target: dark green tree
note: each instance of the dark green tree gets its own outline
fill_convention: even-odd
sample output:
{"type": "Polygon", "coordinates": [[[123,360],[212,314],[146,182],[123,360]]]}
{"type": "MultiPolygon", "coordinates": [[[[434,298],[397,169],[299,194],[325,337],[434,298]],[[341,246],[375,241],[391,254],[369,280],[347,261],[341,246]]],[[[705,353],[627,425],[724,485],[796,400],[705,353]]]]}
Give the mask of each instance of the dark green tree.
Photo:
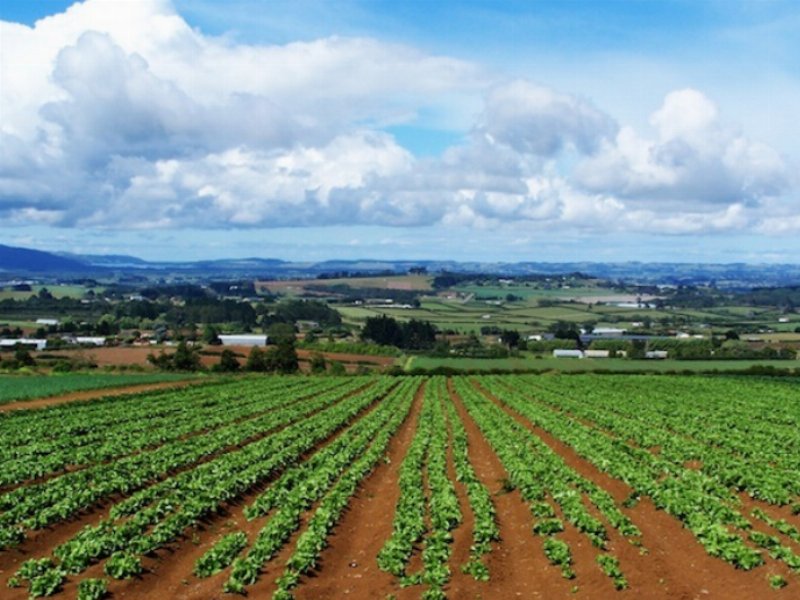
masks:
{"type": "Polygon", "coordinates": [[[220,355],[220,361],[217,366],[217,370],[221,372],[236,372],[241,368],[235,354],[232,350],[225,348],[220,355]]]}
{"type": "Polygon", "coordinates": [[[269,370],[268,368],[266,352],[254,345],[249,354],[245,366],[245,370],[252,372],[265,372],[269,370]]]}
{"type": "Polygon", "coordinates": [[[328,373],[333,376],[341,376],[346,375],[346,370],[344,366],[341,362],[337,361],[332,361],[330,364],[330,368],[328,373]]]}
{"type": "Polygon", "coordinates": [[[299,368],[299,362],[293,339],[285,339],[280,341],[277,345],[271,348],[267,353],[267,361],[269,370],[286,374],[297,372],[299,368]]]}
{"type": "Polygon", "coordinates": [[[181,342],[177,345],[175,353],[171,355],[172,365],[174,370],[183,371],[195,371],[199,370],[201,366],[199,354],[195,349],[190,347],[185,342],[181,342]]]}
{"type": "Polygon", "coordinates": [[[398,322],[394,319],[386,315],[367,318],[363,329],[361,335],[364,340],[373,342],[380,345],[388,345],[401,347],[403,343],[403,332],[398,322]]]}
{"type": "Polygon", "coordinates": [[[270,325],[267,330],[267,333],[270,343],[279,344],[283,341],[291,341],[293,344],[295,337],[295,329],[293,325],[285,322],[278,322],[270,325]]]}
{"type": "Polygon", "coordinates": [[[327,365],[325,357],[319,353],[312,353],[310,361],[310,369],[311,373],[317,374],[326,372],[327,365]]]}
{"type": "Polygon", "coordinates": [[[501,334],[501,340],[509,349],[514,348],[519,346],[520,342],[520,335],[518,331],[512,330],[503,330],[501,334]]]}
{"type": "Polygon", "coordinates": [[[203,332],[202,339],[204,343],[211,345],[221,345],[217,329],[211,325],[206,325],[203,332]]]}
{"type": "Polygon", "coordinates": [[[14,354],[14,360],[21,366],[34,366],[36,363],[34,359],[28,350],[22,347],[17,347],[14,354]]]}

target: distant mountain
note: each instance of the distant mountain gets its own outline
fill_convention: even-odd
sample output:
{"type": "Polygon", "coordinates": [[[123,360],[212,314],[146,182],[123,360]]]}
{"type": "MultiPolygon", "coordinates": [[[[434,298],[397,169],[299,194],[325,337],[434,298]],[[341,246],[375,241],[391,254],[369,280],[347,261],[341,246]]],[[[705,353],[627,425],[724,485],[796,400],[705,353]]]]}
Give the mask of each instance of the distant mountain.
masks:
{"type": "Polygon", "coordinates": [[[126,255],[84,255],[62,252],[57,255],[95,267],[107,267],[111,268],[118,267],[146,267],[149,263],[143,259],[137,257],[126,255]]]}
{"type": "Polygon", "coordinates": [[[448,260],[377,260],[373,259],[341,260],[334,259],[318,262],[295,262],[258,257],[193,261],[175,261],[153,262],[126,255],[95,255],[59,254],[0,245],[0,272],[15,274],[36,274],[53,277],[77,275],[120,275],[136,277],[168,277],[175,275],[200,279],[245,278],[273,279],[315,278],[321,275],[349,273],[354,274],[406,273],[412,268],[425,267],[430,274],[445,272],[499,275],[511,277],[529,275],[552,275],[577,273],[608,280],[620,280],[626,283],[680,285],[714,284],[721,288],[736,289],[800,285],[800,264],[772,264],[652,263],[630,262],[620,263],[568,262],[558,263],[536,262],[497,263],[463,262],[448,260]]]}
{"type": "Polygon", "coordinates": [[[17,274],[31,273],[48,274],[62,274],[67,273],[74,274],[92,272],[98,269],[78,260],[38,250],[0,245],[0,272],[17,274]]]}

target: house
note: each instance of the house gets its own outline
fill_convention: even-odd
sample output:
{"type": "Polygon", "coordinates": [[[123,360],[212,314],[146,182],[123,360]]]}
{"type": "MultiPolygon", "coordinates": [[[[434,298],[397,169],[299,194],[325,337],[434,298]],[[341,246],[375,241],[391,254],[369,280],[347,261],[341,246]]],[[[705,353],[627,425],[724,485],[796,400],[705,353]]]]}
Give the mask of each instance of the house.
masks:
{"type": "Polygon", "coordinates": [[[583,358],[584,354],[581,350],[573,349],[554,349],[553,352],[553,357],[558,358],[583,358]]]}
{"type": "Polygon", "coordinates": [[[244,346],[248,347],[259,346],[266,346],[268,342],[268,336],[265,334],[232,334],[230,335],[220,335],[218,336],[223,346],[244,346]]]}

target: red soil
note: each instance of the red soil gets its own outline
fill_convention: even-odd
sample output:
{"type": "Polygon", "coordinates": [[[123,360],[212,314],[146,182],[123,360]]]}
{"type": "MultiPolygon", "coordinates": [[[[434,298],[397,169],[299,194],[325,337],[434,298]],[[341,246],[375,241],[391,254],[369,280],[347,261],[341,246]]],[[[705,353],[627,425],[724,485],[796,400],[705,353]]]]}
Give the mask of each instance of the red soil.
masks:
{"type": "Polygon", "coordinates": [[[380,570],[377,565],[376,556],[392,532],[392,522],[399,493],[397,484],[399,468],[413,438],[420,409],[423,390],[421,386],[417,393],[409,415],[390,443],[386,461],[379,464],[363,483],[329,540],[329,547],[322,553],[319,565],[319,572],[315,577],[306,578],[295,594],[298,599],[340,598],[345,596],[355,598],[385,598],[392,593],[398,598],[419,598],[419,591],[400,588],[393,576],[380,570]]]}
{"type": "MultiPolygon", "coordinates": [[[[224,505],[219,513],[208,517],[203,524],[188,536],[159,551],[144,564],[147,571],[138,581],[122,582],[113,586],[114,597],[127,598],[163,598],[187,600],[201,600],[223,598],[222,586],[231,573],[229,569],[210,577],[201,579],[194,576],[193,571],[196,560],[215,544],[226,533],[244,531],[252,544],[265,522],[265,517],[248,521],[243,512],[281,473],[277,473],[243,496],[224,505]]],[[[270,597],[273,589],[269,589],[270,594],[263,594],[263,589],[271,585],[277,570],[282,568],[293,550],[293,542],[297,536],[297,531],[290,542],[285,545],[283,551],[266,566],[258,582],[249,589],[248,593],[255,598],[270,597]]],[[[303,456],[304,461],[337,438],[345,429],[341,429],[303,456]]],[[[376,408],[379,403],[373,403],[362,411],[356,419],[361,418],[376,408]]],[[[364,387],[345,395],[349,398],[361,391],[364,387]]]]}
{"type": "MultiPolygon", "coordinates": [[[[80,358],[93,361],[100,367],[112,366],[135,365],[150,367],[147,356],[151,354],[156,355],[163,351],[168,354],[175,350],[170,347],[105,347],[93,349],[47,351],[46,354],[71,358],[80,358]]],[[[322,354],[328,362],[335,361],[343,363],[348,372],[352,372],[362,365],[370,369],[385,368],[392,366],[395,361],[394,357],[311,351],[298,348],[297,352],[300,362],[301,370],[308,371],[308,364],[313,354],[322,354]]],[[[207,368],[219,363],[219,356],[224,348],[230,349],[239,355],[238,360],[243,366],[250,351],[251,347],[235,346],[222,347],[218,346],[206,346],[201,357],[201,363],[207,368]]]]}
{"type": "Polygon", "coordinates": [[[98,398],[124,395],[167,388],[175,388],[184,387],[198,382],[198,380],[188,380],[186,381],[172,381],[142,384],[134,384],[116,388],[107,388],[74,392],[57,396],[31,400],[19,401],[0,405],[0,412],[6,412],[18,410],[39,408],[71,402],[98,398]]]}
{"type": "MultiPolygon", "coordinates": [[[[611,598],[680,599],[711,599],[799,598],[797,577],[771,559],[766,566],[748,572],[738,571],[722,561],[708,555],[693,535],[676,520],[643,498],[635,507],[623,510],[641,530],[645,554],[606,524],[610,537],[608,550],[618,557],[631,589],[616,593],[610,579],[601,572],[594,559],[598,552],[586,538],[569,525],[561,537],[571,545],[577,578],[569,582],[547,561],[542,548],[543,539],[532,534],[533,517],[518,491],[503,492],[503,482],[508,474],[448,381],[450,393],[469,439],[470,457],[477,475],[493,495],[502,540],[483,559],[491,572],[490,582],[477,582],[459,570],[468,557],[474,519],[462,484],[455,485],[465,521],[455,530],[450,566],[453,577],[445,589],[448,598],[470,600],[481,598],[557,598],[580,597],[592,600],[611,598]],[[791,584],[783,590],[771,590],[766,580],[767,574],[783,574],[791,584]]],[[[414,436],[423,390],[419,388],[411,412],[389,445],[386,462],[381,464],[366,478],[331,537],[314,576],[304,578],[295,595],[299,599],[355,598],[359,599],[420,598],[423,587],[400,588],[395,578],[377,568],[376,555],[391,534],[395,506],[399,495],[398,470],[414,436]]],[[[228,573],[200,581],[190,574],[196,559],[227,531],[243,530],[252,542],[263,521],[246,522],[242,509],[253,500],[261,488],[226,506],[221,514],[209,519],[196,533],[143,561],[148,571],[142,578],[128,582],[112,582],[113,598],[138,599],[227,599],[220,589],[228,573]]],[[[45,555],[87,523],[96,523],[107,511],[107,504],[78,519],[32,535],[20,548],[0,553],[0,589],[23,559],[45,555]]],[[[504,406],[505,412],[527,427],[579,474],[607,490],[618,503],[630,494],[628,485],[602,472],[570,447],[504,406]]],[[[248,590],[251,598],[269,598],[298,533],[280,555],[269,564],[258,583],[248,590]]],[[[799,522],[786,508],[766,507],[767,513],[799,522]]],[[[24,590],[4,590],[2,598],[26,598],[24,590]]],[[[75,597],[75,581],[66,584],[64,597],[75,597]]],[[[95,565],[84,576],[102,576],[101,565],[95,565]]],[[[454,479],[452,456],[448,451],[448,471],[454,479]]],[[[777,533],[754,521],[756,530],[777,533]]],[[[743,498],[747,511],[758,503],[743,498]]],[[[596,508],[587,506],[593,515],[602,519],[596,508]]],[[[489,399],[502,406],[497,399],[481,390],[489,399]]]]}
{"type": "MultiPolygon", "coordinates": [[[[747,572],[735,569],[730,565],[707,554],[695,537],[676,519],[655,507],[649,499],[643,499],[633,508],[623,510],[642,532],[642,543],[649,553],[645,555],[634,554],[621,537],[614,534],[609,548],[620,558],[620,566],[630,584],[630,592],[649,599],[681,599],[710,598],[751,600],[773,595],[786,598],[797,597],[797,592],[789,586],[781,590],[770,590],[766,580],[767,574],[787,574],[783,567],[772,562],[768,569],[760,568],[747,572]]],[[[604,473],[579,455],[570,447],[532,424],[517,413],[505,407],[493,395],[480,391],[538,436],[564,459],[565,463],[581,475],[607,490],[618,502],[628,496],[628,485],[604,473]]],[[[590,598],[608,598],[610,593],[589,589],[581,582],[581,595],[590,598]]],[[[577,582],[583,578],[576,564],[577,582]]]]}
{"type": "Polygon", "coordinates": [[[456,599],[493,598],[561,598],[568,597],[573,584],[562,578],[559,571],[550,565],[544,554],[541,539],[532,534],[533,519],[518,490],[509,493],[503,492],[503,484],[508,475],[496,455],[476,424],[451,388],[450,393],[467,433],[471,462],[478,478],[488,489],[495,504],[501,541],[494,544],[491,552],[482,559],[490,570],[490,582],[477,582],[453,568],[453,579],[447,589],[448,596],[456,599]]]}
{"type": "Polygon", "coordinates": [[[112,366],[131,365],[135,364],[143,366],[149,366],[147,359],[147,355],[152,353],[157,354],[159,350],[151,347],[140,347],[101,347],[88,349],[70,350],[46,351],[45,354],[52,356],[61,356],[65,358],[83,358],[95,362],[99,367],[112,366]]]}

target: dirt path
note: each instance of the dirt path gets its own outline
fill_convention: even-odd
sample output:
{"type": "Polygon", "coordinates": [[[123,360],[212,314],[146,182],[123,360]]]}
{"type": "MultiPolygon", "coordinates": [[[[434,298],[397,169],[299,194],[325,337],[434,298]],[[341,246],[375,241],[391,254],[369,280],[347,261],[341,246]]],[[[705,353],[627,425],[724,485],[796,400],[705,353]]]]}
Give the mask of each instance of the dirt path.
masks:
{"type": "MultiPolygon", "coordinates": [[[[95,506],[88,512],[68,522],[63,522],[47,528],[30,532],[27,538],[20,546],[0,552],[0,597],[4,600],[28,600],[27,588],[11,589],[7,587],[7,581],[26,560],[50,555],[55,547],[69,540],[87,525],[95,526],[102,520],[108,518],[112,506],[121,499],[120,495],[95,506]]],[[[74,589],[72,595],[63,597],[76,597],[74,589]]]]}
{"type": "Polygon", "coordinates": [[[133,384],[116,388],[105,388],[67,393],[62,395],[30,400],[17,401],[0,405],[0,412],[7,412],[40,408],[72,402],[88,400],[106,397],[111,397],[169,388],[178,388],[205,383],[209,380],[189,379],[185,381],[174,381],[140,384],[133,384]]]}
{"type": "MultiPolygon", "coordinates": [[[[210,516],[198,527],[186,533],[183,538],[156,552],[155,556],[146,558],[143,563],[147,571],[139,580],[110,585],[115,598],[156,598],[190,600],[201,600],[223,598],[222,586],[230,574],[230,568],[214,576],[201,579],[194,576],[193,571],[196,560],[215,544],[224,534],[236,531],[245,531],[251,544],[267,520],[263,517],[248,522],[244,514],[244,509],[253,503],[259,495],[281,476],[284,470],[279,470],[237,499],[224,504],[216,514],[210,516]]],[[[277,565],[282,568],[290,553],[285,555],[287,549],[293,551],[293,543],[287,542],[283,551],[266,566],[258,583],[247,591],[253,597],[271,597],[260,588],[272,583],[277,565]]],[[[365,408],[354,418],[302,456],[295,464],[300,464],[333,442],[356,422],[377,408],[381,401],[376,401],[365,408]]],[[[364,390],[368,385],[346,395],[347,399],[364,390]]],[[[296,531],[291,540],[296,539],[296,531]]]]}
{"type": "MultiPolygon", "coordinates": [[[[650,500],[645,498],[634,507],[624,511],[642,532],[642,541],[649,553],[642,556],[623,545],[627,543],[619,536],[612,536],[613,547],[617,550],[621,568],[629,580],[632,593],[645,594],[647,599],[658,600],[717,598],[727,600],[748,600],[765,597],[798,598],[797,591],[790,586],[781,590],[771,590],[766,579],[767,575],[780,570],[760,568],[747,572],[735,569],[720,559],[708,555],[689,530],[685,529],[680,522],[663,511],[657,510],[650,500]]],[[[618,502],[627,496],[628,486],[604,473],[579,455],[570,447],[532,424],[526,419],[504,405],[490,393],[476,385],[486,396],[519,422],[542,439],[550,448],[559,454],[569,467],[612,494],[618,502]]],[[[581,585],[581,595],[590,598],[606,598],[605,594],[592,592],[581,585]]]]}
{"type": "Polygon", "coordinates": [[[533,519],[518,490],[508,493],[503,492],[503,484],[507,474],[501,463],[448,381],[451,396],[467,433],[471,461],[477,477],[488,489],[495,503],[501,540],[484,559],[490,573],[490,582],[478,582],[469,577],[454,577],[448,589],[448,597],[455,599],[472,600],[476,598],[563,598],[571,596],[572,584],[561,577],[560,572],[549,564],[543,552],[542,540],[532,534],[533,519]]]}
{"type": "MultiPolygon", "coordinates": [[[[5,582],[16,570],[21,563],[30,558],[37,558],[50,555],[57,546],[68,540],[87,525],[95,525],[107,517],[112,506],[128,496],[116,494],[108,499],[104,499],[91,506],[86,508],[73,518],[56,523],[44,529],[29,532],[27,538],[20,546],[0,553],[0,581],[5,582]]],[[[224,447],[218,451],[207,455],[195,462],[174,469],[151,480],[146,487],[196,468],[225,454],[238,451],[247,445],[274,434],[297,422],[297,420],[260,433],[239,443],[224,447]]],[[[221,513],[225,515],[234,510],[243,508],[247,499],[258,492],[253,491],[244,496],[245,500],[223,506],[221,513]]],[[[95,565],[75,580],[93,576],[103,577],[101,567],[95,565]]],[[[342,402],[367,388],[369,384],[345,394],[338,402],[342,402]]],[[[162,556],[173,552],[179,541],[160,552],[162,556]]],[[[190,575],[194,562],[194,558],[188,570],[182,571],[181,581],[190,575]]],[[[150,598],[147,594],[140,596],[138,591],[127,590],[131,597],[150,598]]],[[[303,418],[308,417],[325,409],[319,409],[303,418]]],[[[205,524],[213,524],[215,520],[210,518],[205,524]]],[[[364,411],[370,411],[377,404],[373,404],[364,411]]],[[[154,561],[147,564],[156,565],[154,561]]]]}
{"type": "Polygon", "coordinates": [[[365,480],[329,539],[329,547],[322,553],[319,565],[320,572],[314,577],[306,578],[296,591],[295,598],[314,600],[345,597],[383,599],[392,594],[398,599],[419,597],[419,590],[401,589],[393,576],[380,570],[377,565],[376,557],[386,540],[390,537],[395,506],[399,497],[398,470],[413,438],[422,403],[423,385],[416,392],[410,413],[390,443],[387,453],[387,461],[380,463],[365,480]]]}
{"type": "Polygon", "coordinates": [[[453,482],[462,516],[462,523],[452,532],[453,538],[450,562],[451,580],[445,589],[462,589],[471,584],[474,580],[471,575],[465,574],[461,571],[461,567],[469,562],[474,535],[475,519],[475,514],[470,504],[466,486],[457,480],[453,447],[453,438],[454,430],[453,425],[448,417],[448,433],[447,468],[448,478],[453,482]]]}

